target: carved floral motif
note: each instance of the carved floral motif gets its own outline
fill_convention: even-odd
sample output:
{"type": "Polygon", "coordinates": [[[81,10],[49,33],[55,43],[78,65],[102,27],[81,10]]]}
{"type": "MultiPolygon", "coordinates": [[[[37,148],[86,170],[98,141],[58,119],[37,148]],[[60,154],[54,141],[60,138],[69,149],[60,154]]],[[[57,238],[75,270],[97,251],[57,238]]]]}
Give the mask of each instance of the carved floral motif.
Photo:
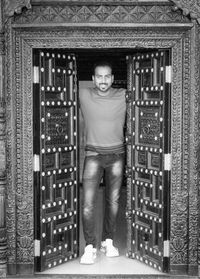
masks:
{"type": "Polygon", "coordinates": [[[27,8],[31,8],[30,0],[4,0],[4,2],[5,8],[4,6],[5,16],[8,17],[15,15],[13,14],[16,13],[21,13],[22,9],[22,8],[26,7],[27,8]]]}
{"type": "Polygon", "coordinates": [[[197,19],[198,23],[200,23],[200,1],[198,0],[189,0],[191,1],[185,0],[171,0],[176,6],[177,8],[182,10],[184,15],[188,15],[193,19],[197,19]]]}

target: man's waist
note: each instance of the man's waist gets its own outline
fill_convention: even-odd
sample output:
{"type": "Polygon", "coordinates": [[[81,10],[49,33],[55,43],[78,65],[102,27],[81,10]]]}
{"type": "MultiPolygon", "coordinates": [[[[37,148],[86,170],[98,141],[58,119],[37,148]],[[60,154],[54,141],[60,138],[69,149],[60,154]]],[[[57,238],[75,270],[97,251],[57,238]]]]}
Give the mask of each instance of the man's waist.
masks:
{"type": "Polygon", "coordinates": [[[121,143],[117,145],[95,145],[87,144],[85,148],[86,152],[87,153],[91,153],[104,154],[121,153],[125,152],[125,147],[124,143],[121,143]]]}

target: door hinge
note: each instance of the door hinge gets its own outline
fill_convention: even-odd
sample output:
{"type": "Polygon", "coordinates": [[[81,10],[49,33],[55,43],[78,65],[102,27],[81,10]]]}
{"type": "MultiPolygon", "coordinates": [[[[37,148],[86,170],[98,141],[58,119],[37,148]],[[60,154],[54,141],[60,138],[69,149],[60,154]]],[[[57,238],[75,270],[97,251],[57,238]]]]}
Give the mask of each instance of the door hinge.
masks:
{"type": "Polygon", "coordinates": [[[164,240],[164,245],[163,249],[164,247],[163,256],[165,257],[169,257],[170,255],[170,242],[171,241],[167,240],[165,242],[164,240]]]}
{"type": "Polygon", "coordinates": [[[171,170],[171,154],[170,153],[168,154],[164,154],[164,170],[169,171],[171,170]]]}
{"type": "Polygon", "coordinates": [[[131,219],[132,217],[132,210],[131,209],[127,209],[125,213],[126,219],[131,219]]]}
{"type": "Polygon", "coordinates": [[[39,67],[38,66],[34,66],[33,69],[33,82],[34,84],[39,83],[39,67]]]}
{"type": "Polygon", "coordinates": [[[34,240],[34,255],[35,257],[39,257],[40,255],[40,240],[34,240]]]}
{"type": "Polygon", "coordinates": [[[132,168],[131,168],[126,165],[125,168],[125,176],[126,178],[130,178],[132,173],[132,168]]]}
{"type": "Polygon", "coordinates": [[[126,145],[130,145],[132,142],[132,135],[128,133],[126,133],[125,137],[125,141],[126,145]]]}
{"type": "Polygon", "coordinates": [[[38,154],[34,154],[33,159],[33,171],[35,172],[40,171],[40,156],[38,154]]]}
{"type": "Polygon", "coordinates": [[[172,79],[172,66],[170,65],[171,66],[166,66],[165,72],[166,74],[165,75],[166,83],[171,83],[172,79]]]}
{"type": "Polygon", "coordinates": [[[132,91],[128,90],[126,90],[126,95],[125,93],[126,101],[127,103],[131,102],[132,94],[133,94],[132,91]]]}

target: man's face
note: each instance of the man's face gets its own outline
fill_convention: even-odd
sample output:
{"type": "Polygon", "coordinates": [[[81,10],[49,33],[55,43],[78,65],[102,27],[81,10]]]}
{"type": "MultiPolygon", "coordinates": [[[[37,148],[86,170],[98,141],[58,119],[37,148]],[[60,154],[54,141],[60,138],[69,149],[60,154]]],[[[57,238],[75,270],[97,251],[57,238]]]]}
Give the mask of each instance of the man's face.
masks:
{"type": "Polygon", "coordinates": [[[114,80],[114,76],[112,75],[112,71],[110,67],[108,66],[99,66],[95,68],[95,72],[93,76],[92,75],[93,82],[96,87],[100,92],[105,93],[109,90],[112,85],[112,84],[114,80]]]}

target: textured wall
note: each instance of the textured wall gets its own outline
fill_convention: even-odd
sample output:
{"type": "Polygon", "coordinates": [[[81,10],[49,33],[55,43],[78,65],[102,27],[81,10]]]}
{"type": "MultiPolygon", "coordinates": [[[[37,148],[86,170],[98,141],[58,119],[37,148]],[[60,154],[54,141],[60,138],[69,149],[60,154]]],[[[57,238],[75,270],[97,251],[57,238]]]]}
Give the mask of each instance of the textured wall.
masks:
{"type": "MultiPolygon", "coordinates": [[[[180,11],[173,11],[171,5],[159,6],[154,5],[140,6],[130,4],[122,5],[120,1],[119,5],[95,5],[53,6],[48,5],[34,6],[30,10],[26,10],[20,15],[16,15],[11,20],[7,19],[6,31],[7,57],[7,72],[6,97],[7,107],[6,111],[7,129],[7,170],[8,176],[7,183],[7,193],[8,261],[10,265],[17,264],[32,265],[34,261],[33,238],[34,240],[33,211],[32,142],[32,74],[31,61],[32,49],[37,47],[94,48],[117,48],[121,47],[140,48],[172,48],[173,74],[172,122],[172,174],[171,207],[171,264],[175,266],[180,265],[197,266],[197,226],[199,203],[197,193],[199,180],[198,175],[197,151],[199,143],[198,133],[199,101],[199,87],[198,83],[199,73],[199,65],[197,61],[199,44],[198,29],[193,35],[188,31],[190,18],[182,15],[183,6],[180,7],[180,11]],[[169,22],[173,28],[159,29],[159,24],[168,26],[169,22]],[[196,77],[191,77],[191,63],[195,64],[192,70],[196,77]],[[176,23],[182,24],[182,28],[176,28],[176,23]],[[192,226],[189,231],[188,215],[192,226]],[[78,27],[88,26],[85,30],[78,27]],[[33,29],[39,25],[40,29],[33,29]]],[[[3,212],[5,200],[5,155],[4,146],[5,142],[4,105],[2,107],[0,114],[0,149],[3,160],[0,166],[0,183],[0,200],[1,212],[3,212]]],[[[0,226],[2,233],[2,249],[0,253],[1,267],[5,260],[5,214],[1,213],[0,226]]],[[[9,16],[18,11],[22,2],[24,7],[29,2],[7,1],[9,16]]],[[[4,90],[1,85],[0,92],[2,97],[4,90]]],[[[0,43],[3,47],[3,37],[2,33],[0,43]]],[[[2,46],[1,59],[4,59],[2,46]]],[[[0,70],[0,82],[3,80],[0,70]]],[[[190,15],[186,10],[185,14],[190,15]]]]}
{"type": "Polygon", "coordinates": [[[0,7],[0,276],[4,277],[6,273],[6,254],[7,250],[6,243],[6,237],[5,206],[5,201],[6,179],[6,175],[5,171],[6,165],[6,155],[5,142],[6,138],[5,133],[5,105],[4,96],[5,90],[4,79],[5,53],[3,29],[4,29],[3,22],[3,15],[2,2],[1,0],[0,7]]]}

